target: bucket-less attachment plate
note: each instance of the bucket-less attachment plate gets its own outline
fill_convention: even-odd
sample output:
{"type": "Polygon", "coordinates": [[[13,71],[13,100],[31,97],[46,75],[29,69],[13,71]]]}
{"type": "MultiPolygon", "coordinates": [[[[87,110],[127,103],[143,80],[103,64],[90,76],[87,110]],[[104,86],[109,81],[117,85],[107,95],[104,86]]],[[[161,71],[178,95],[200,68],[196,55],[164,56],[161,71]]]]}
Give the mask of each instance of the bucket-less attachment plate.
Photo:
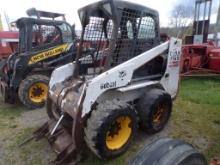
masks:
{"type": "Polygon", "coordinates": [[[55,160],[50,162],[49,164],[52,165],[73,165],[78,163],[82,158],[82,156],[80,152],[76,150],[76,148],[72,141],[72,136],[70,131],[69,131],[60,124],[57,127],[52,136],[51,133],[53,129],[54,129],[57,123],[58,122],[54,120],[50,120],[44,124],[38,129],[33,133],[33,136],[36,141],[40,140],[43,138],[47,138],[49,143],[50,144],[52,149],[57,153],[57,156],[55,160]]]}

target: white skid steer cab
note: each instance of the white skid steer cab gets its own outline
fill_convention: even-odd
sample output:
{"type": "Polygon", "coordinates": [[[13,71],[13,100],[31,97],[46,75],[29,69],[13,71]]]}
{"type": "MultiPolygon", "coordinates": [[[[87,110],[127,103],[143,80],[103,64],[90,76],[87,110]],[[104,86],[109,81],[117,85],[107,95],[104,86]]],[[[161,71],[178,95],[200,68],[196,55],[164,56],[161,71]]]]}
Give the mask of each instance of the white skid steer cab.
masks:
{"type": "Polygon", "coordinates": [[[178,90],[181,49],[181,40],[173,38],[164,43],[160,43],[159,26],[159,17],[158,12],[146,7],[124,1],[118,1],[106,0],[97,2],[82,8],[78,11],[82,26],[82,32],[76,60],[53,71],[49,85],[49,95],[47,103],[47,113],[51,120],[34,133],[36,138],[40,138],[46,135],[53,147],[59,154],[56,160],[56,164],[67,164],[70,160],[77,162],[79,153],[83,153],[87,146],[94,154],[103,159],[110,159],[118,156],[126,151],[131,143],[132,138],[138,127],[149,133],[156,133],[163,129],[169,119],[172,109],[172,100],[176,97],[178,90]]]}

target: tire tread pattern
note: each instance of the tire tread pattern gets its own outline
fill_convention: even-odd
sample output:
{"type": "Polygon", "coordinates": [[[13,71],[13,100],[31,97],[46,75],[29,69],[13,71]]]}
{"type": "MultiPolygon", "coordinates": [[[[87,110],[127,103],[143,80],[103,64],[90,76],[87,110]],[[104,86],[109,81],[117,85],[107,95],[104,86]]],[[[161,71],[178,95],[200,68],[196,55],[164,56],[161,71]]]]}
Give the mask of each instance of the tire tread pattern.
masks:
{"type": "MultiPolygon", "coordinates": [[[[87,121],[87,126],[84,128],[85,138],[84,138],[86,142],[88,147],[100,158],[108,159],[108,157],[103,156],[103,153],[100,153],[99,149],[97,147],[97,143],[98,139],[97,138],[99,135],[101,125],[104,123],[111,114],[115,113],[115,111],[120,111],[120,109],[126,109],[126,110],[130,108],[130,105],[126,103],[115,100],[111,100],[113,101],[106,101],[98,105],[95,110],[93,110],[90,117],[87,121]]],[[[132,108],[130,111],[134,111],[132,108]]],[[[135,116],[136,118],[136,115],[135,116]]],[[[137,119],[136,120],[137,122],[137,119]]]]}

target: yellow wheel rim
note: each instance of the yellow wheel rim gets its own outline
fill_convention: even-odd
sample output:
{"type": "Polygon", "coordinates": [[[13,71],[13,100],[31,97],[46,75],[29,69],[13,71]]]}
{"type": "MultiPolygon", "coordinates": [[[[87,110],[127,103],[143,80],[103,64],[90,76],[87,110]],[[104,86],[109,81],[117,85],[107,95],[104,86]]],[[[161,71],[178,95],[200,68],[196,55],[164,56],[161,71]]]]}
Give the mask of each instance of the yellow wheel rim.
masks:
{"type": "Polygon", "coordinates": [[[39,82],[40,83],[34,83],[29,89],[29,98],[32,102],[37,103],[41,103],[45,101],[46,101],[47,98],[48,88],[47,84],[39,82]]]}
{"type": "Polygon", "coordinates": [[[124,145],[126,144],[130,137],[132,132],[132,128],[130,126],[131,121],[130,117],[126,116],[120,116],[122,117],[118,117],[115,122],[112,123],[106,135],[106,145],[108,149],[113,150],[119,149],[124,145]]]}

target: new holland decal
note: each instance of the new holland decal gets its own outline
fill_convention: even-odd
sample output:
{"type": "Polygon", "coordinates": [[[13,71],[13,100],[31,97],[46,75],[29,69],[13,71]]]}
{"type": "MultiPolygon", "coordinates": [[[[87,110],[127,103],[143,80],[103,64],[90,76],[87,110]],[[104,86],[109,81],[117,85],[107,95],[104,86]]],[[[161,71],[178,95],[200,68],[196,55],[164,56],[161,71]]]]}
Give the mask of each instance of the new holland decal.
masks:
{"type": "Polygon", "coordinates": [[[61,45],[47,51],[37,54],[32,57],[31,58],[29,61],[28,65],[29,63],[29,65],[34,64],[38,62],[46,59],[50,57],[56,56],[66,51],[66,50],[68,46],[68,44],[64,44],[62,45],[61,45]]]}

